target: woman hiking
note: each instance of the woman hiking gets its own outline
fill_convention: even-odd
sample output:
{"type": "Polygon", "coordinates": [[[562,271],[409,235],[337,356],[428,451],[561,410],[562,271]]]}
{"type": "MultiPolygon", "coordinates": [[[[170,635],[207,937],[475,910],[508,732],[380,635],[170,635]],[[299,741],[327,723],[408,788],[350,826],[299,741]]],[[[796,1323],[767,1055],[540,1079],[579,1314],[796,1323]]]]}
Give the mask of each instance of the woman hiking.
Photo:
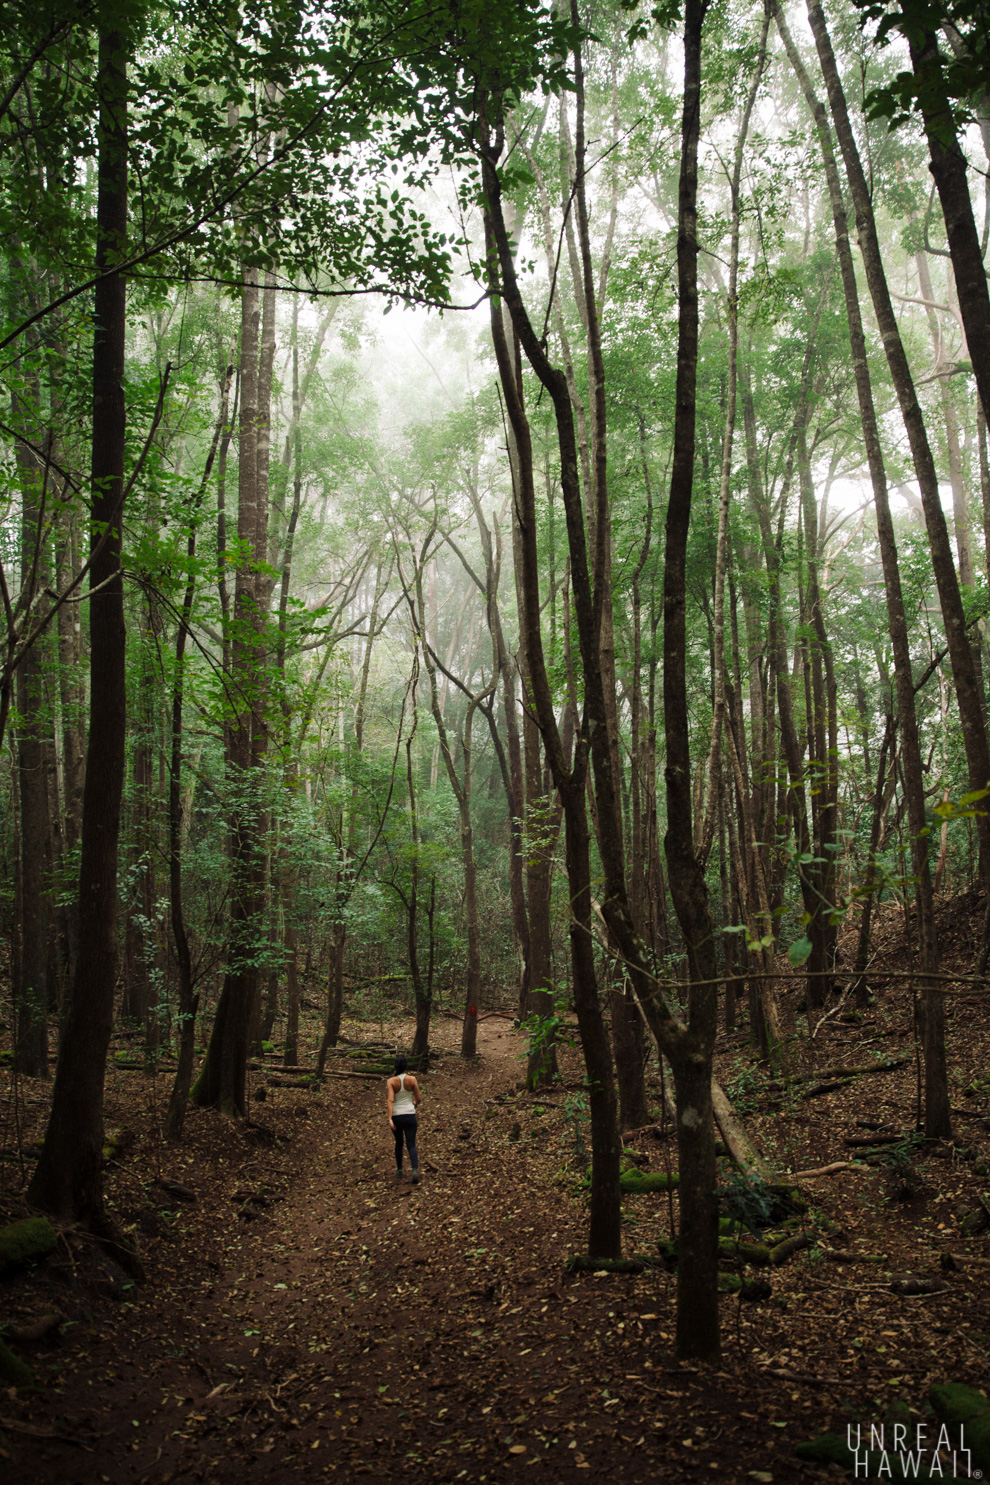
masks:
{"type": "Polygon", "coordinates": [[[417,1119],[416,1109],[422,1101],[416,1077],[406,1073],[407,1059],[401,1055],[395,1057],[395,1075],[387,1081],[387,1113],[395,1141],[396,1181],[402,1180],[403,1170],[403,1140],[408,1150],[412,1171],[412,1184],[419,1184],[418,1155],[416,1143],[417,1119]]]}

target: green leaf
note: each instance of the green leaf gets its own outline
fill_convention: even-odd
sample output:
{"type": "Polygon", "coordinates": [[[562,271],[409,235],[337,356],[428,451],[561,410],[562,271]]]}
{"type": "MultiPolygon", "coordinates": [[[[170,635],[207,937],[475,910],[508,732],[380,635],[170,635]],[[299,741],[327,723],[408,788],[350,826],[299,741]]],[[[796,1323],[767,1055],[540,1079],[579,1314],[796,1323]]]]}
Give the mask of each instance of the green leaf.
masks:
{"type": "Polygon", "coordinates": [[[791,944],[788,953],[788,958],[793,967],[798,967],[806,962],[812,951],[812,944],[809,937],[805,936],[791,944]]]}

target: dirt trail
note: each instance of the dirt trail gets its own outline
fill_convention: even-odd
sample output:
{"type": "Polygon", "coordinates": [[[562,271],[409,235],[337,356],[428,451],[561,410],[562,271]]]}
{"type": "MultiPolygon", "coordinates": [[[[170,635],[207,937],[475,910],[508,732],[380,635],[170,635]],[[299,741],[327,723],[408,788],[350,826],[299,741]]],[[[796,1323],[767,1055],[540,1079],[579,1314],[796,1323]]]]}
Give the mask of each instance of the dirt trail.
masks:
{"type": "MultiPolygon", "coordinates": [[[[506,1021],[492,1019],[480,1028],[478,1063],[460,1061],[453,1022],[437,1028],[445,1051],[424,1083],[420,1141],[423,1183],[396,1186],[382,1083],[333,1078],[320,1093],[274,1088],[260,1107],[276,1145],[246,1150],[243,1132],[194,1110],[182,1146],[161,1146],[149,1090],[140,1073],[110,1080],[108,1105],[137,1129],[137,1148],[108,1174],[114,1209],[140,1231],[150,1279],[137,1291],[71,1232],[42,1267],[3,1288],[7,1315],[16,1322],[57,1304],[70,1323],[26,1355],[46,1385],[41,1394],[0,1397],[0,1472],[6,1485],[177,1485],[401,1478],[410,1482],[551,1480],[776,1482],[783,1485],[834,1478],[826,1469],[797,1462],[793,1445],[850,1416],[881,1416],[891,1395],[922,1403],[929,1378],[985,1379],[979,1300],[968,1272],[921,1309],[892,1294],[875,1268],[797,1263],[774,1275],[772,1301],[754,1306],[724,1300],[725,1360],[720,1368],[681,1367],[672,1357],[674,1279],[659,1269],[632,1276],[569,1276],[564,1260],[585,1247],[587,1211],[569,1167],[575,1150],[563,1107],[580,1080],[577,1052],[563,1049],[564,1082],[543,1102],[517,1092],[523,1045],[506,1021]],[[197,1194],[188,1202],[156,1185],[156,1178],[179,1182],[197,1194]],[[872,1351],[863,1336],[893,1337],[872,1351]]],[[[885,1216],[880,1172],[865,1172],[849,1184],[849,1229],[867,1254],[910,1219],[885,1216]]],[[[644,1195],[624,1202],[627,1251],[649,1250],[666,1227],[665,1199],[644,1195]]],[[[944,1229],[931,1210],[909,1220],[905,1250],[935,1267],[944,1229]]]]}
{"type": "MultiPolygon", "coordinates": [[[[575,1392],[574,1375],[583,1373],[578,1318],[562,1300],[561,1255],[582,1248],[582,1206],[546,1181],[546,1139],[516,1138],[495,1100],[516,1088],[521,1042],[503,1020],[480,1027],[480,1063],[469,1067],[450,1055],[423,1082],[420,1143],[423,1184],[395,1183],[382,1085],[331,1080],[311,1109],[297,1107],[290,1166],[265,1152],[246,1167],[237,1149],[217,1152],[217,1128],[195,1115],[193,1140],[211,1142],[214,1180],[194,1207],[178,1205],[171,1243],[151,1243],[149,1283],[123,1313],[65,1331],[66,1357],[52,1415],[24,1403],[22,1426],[55,1428],[58,1443],[14,1431],[18,1457],[8,1481],[277,1481],[401,1473],[408,1480],[512,1478],[526,1466],[553,1464],[552,1478],[571,1478],[590,1466],[595,1444],[613,1440],[613,1413],[599,1398],[597,1427],[575,1392]]],[[[197,1183],[197,1160],[165,1174],[197,1183]]],[[[294,1117],[291,1109],[273,1111],[282,1130],[294,1117]]]]}

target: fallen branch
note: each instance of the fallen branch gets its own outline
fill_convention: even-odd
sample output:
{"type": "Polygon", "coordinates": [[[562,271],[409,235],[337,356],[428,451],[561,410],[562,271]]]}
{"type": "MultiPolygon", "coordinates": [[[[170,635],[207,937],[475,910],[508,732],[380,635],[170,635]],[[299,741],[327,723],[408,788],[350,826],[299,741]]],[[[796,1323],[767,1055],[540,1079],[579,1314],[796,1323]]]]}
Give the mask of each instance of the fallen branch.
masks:
{"type": "Polygon", "coordinates": [[[286,1065],[276,1062],[266,1063],[259,1060],[253,1060],[248,1063],[249,1069],[256,1071],[290,1073],[305,1076],[303,1075],[315,1076],[318,1069],[305,1067],[300,1065],[286,1065]]]}
{"type": "Polygon", "coordinates": [[[194,1189],[187,1185],[168,1179],[163,1178],[155,1180],[154,1184],[162,1190],[182,1201],[193,1203],[197,1201],[197,1194],[194,1189]]]}
{"type": "Polygon", "coordinates": [[[822,1083],[802,1093],[801,1098],[803,1102],[849,1086],[856,1080],[852,1076],[822,1083]]]}
{"type": "Polygon", "coordinates": [[[51,1311],[31,1321],[16,1325],[12,1324],[5,1327],[5,1334],[7,1338],[21,1343],[38,1341],[62,1324],[65,1318],[61,1312],[51,1311]]]}
{"type": "Polygon", "coordinates": [[[886,1059],[879,1063],[870,1063],[840,1067],[829,1069],[819,1075],[823,1081],[800,1094],[803,1101],[807,1100],[846,1085],[850,1081],[858,1077],[894,1071],[908,1064],[910,1060],[906,1055],[886,1059]]]}
{"type": "Polygon", "coordinates": [[[882,1146],[895,1145],[904,1142],[910,1138],[910,1134],[891,1134],[889,1135],[878,1135],[863,1137],[846,1137],[843,1142],[846,1147],[853,1148],[872,1148],[882,1146]]]}
{"type": "Polygon", "coordinates": [[[763,1373],[786,1381],[803,1383],[808,1385],[823,1386],[822,1379],[817,1377],[783,1368],[762,1368],[763,1373]]]}
{"type": "MultiPolygon", "coordinates": [[[[382,1081],[387,1075],[383,1073],[363,1072],[350,1072],[325,1070],[321,1079],[316,1079],[317,1082],[327,1078],[372,1080],[378,1082],[382,1081]]],[[[298,1085],[285,1085],[289,1087],[298,1085]]]]}
{"type": "Polygon", "coordinates": [[[630,1143],[632,1140],[640,1135],[653,1132],[662,1133],[666,1133],[671,1135],[676,1131],[668,1125],[664,1125],[652,1123],[641,1127],[626,1131],[621,1134],[621,1139],[623,1143],[630,1143]]]}
{"type": "Polygon", "coordinates": [[[820,1168],[791,1173],[789,1180],[795,1183],[813,1179],[845,1170],[856,1169],[862,1170],[867,1168],[856,1161],[839,1161],[820,1168]]]}
{"type": "Polygon", "coordinates": [[[49,1428],[45,1428],[0,1416],[0,1432],[11,1432],[39,1439],[53,1440],[82,1447],[89,1452],[94,1451],[79,1438],[49,1428]]]}
{"type": "Polygon", "coordinates": [[[944,1293],[949,1287],[945,1280],[939,1279],[922,1279],[910,1277],[895,1279],[889,1285],[890,1290],[896,1294],[908,1297],[918,1297],[944,1293]]]}

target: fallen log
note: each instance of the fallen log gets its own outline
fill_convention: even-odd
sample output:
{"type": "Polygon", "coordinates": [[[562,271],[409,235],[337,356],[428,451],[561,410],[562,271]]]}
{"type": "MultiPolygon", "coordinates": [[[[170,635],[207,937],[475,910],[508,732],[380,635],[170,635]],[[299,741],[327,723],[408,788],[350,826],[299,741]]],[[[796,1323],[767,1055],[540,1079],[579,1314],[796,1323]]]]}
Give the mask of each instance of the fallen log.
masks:
{"type": "Polygon", "coordinates": [[[171,1180],[163,1178],[155,1180],[154,1184],[168,1194],[188,1203],[195,1203],[197,1199],[197,1194],[195,1190],[187,1185],[171,1180]]]}
{"type": "Polygon", "coordinates": [[[784,1239],[770,1249],[770,1262],[772,1266],[780,1266],[796,1253],[810,1247],[813,1241],[813,1234],[808,1231],[801,1231],[784,1239]]]}
{"type": "Polygon", "coordinates": [[[620,1172],[620,1187],[623,1193],[632,1194],[642,1194],[658,1191],[664,1191],[677,1188],[679,1184],[678,1172],[672,1172],[669,1176],[663,1173],[651,1172],[643,1172],[634,1169],[620,1172]]]}
{"type": "Polygon", "coordinates": [[[800,1094],[803,1102],[849,1086],[856,1080],[852,1076],[822,1083],[800,1094]]]}
{"type": "Polygon", "coordinates": [[[715,1120],[724,1143],[734,1163],[745,1171],[756,1175],[768,1184],[773,1184],[773,1175],[762,1157],[755,1148],[737,1117],[730,1101],[718,1082],[712,1079],[712,1098],[715,1120]]]}
{"type": "Polygon", "coordinates": [[[65,1316],[59,1311],[50,1311],[33,1320],[17,1324],[10,1324],[4,1327],[6,1338],[22,1343],[30,1343],[40,1340],[63,1323],[65,1316]]]}
{"type": "Polygon", "coordinates": [[[596,1259],[581,1255],[575,1255],[568,1260],[565,1266],[567,1271],[571,1273],[587,1272],[595,1273],[640,1274],[647,1265],[643,1259],[596,1259]]]}
{"type": "Polygon", "coordinates": [[[908,1064],[911,1059],[906,1056],[886,1059],[882,1062],[830,1069],[819,1075],[823,1081],[801,1093],[801,1100],[805,1101],[847,1085],[858,1077],[894,1071],[908,1064]]]}
{"type": "Polygon", "coordinates": [[[317,1069],[298,1065],[286,1065],[276,1062],[266,1062],[259,1060],[251,1060],[248,1064],[249,1069],[256,1071],[291,1073],[302,1076],[306,1075],[315,1076],[317,1069]]]}
{"type": "Polygon", "coordinates": [[[906,1277],[891,1281],[889,1288],[893,1293],[908,1296],[932,1295],[944,1292],[950,1287],[944,1279],[921,1279],[913,1277],[906,1277]]]}
{"type": "Polygon", "coordinates": [[[812,1076],[822,1079],[843,1078],[878,1072],[890,1071],[907,1064],[911,1059],[908,1054],[897,1052],[883,1058],[879,1061],[872,1061],[859,1064],[840,1065],[818,1070],[811,1074],[788,1074],[782,1079],[786,1083],[808,1081],[812,1076]]]}
{"type": "Polygon", "coordinates": [[[354,1079],[372,1080],[378,1082],[383,1080],[387,1077],[387,1073],[377,1072],[350,1072],[325,1070],[322,1076],[323,1078],[354,1079]]]}

